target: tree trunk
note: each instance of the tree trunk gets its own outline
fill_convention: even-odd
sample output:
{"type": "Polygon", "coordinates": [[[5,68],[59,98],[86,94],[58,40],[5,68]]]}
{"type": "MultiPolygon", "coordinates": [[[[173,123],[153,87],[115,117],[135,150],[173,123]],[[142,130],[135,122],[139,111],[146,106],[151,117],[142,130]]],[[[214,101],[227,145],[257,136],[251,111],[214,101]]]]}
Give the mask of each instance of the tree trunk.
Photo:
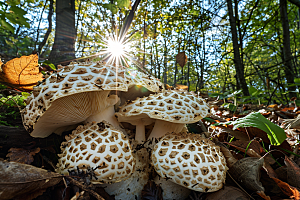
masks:
{"type": "Polygon", "coordinates": [[[247,85],[245,80],[244,73],[244,68],[243,64],[241,60],[239,48],[237,33],[236,26],[236,21],[234,15],[233,17],[233,13],[232,0],[227,0],[228,11],[230,20],[231,31],[232,35],[233,48],[234,54],[234,60],[236,72],[236,78],[238,89],[240,89],[241,88],[243,92],[243,95],[248,96],[249,96],[249,93],[247,85]]]}
{"type": "Polygon", "coordinates": [[[75,0],[56,0],[56,19],[55,38],[51,53],[50,52],[49,59],[53,64],[61,64],[66,65],[75,58],[75,41],[76,37],[75,24],[75,0]]]}
{"type": "MultiPolygon", "coordinates": [[[[293,57],[292,56],[290,45],[290,40],[289,23],[287,13],[287,4],[286,0],[280,0],[280,4],[281,22],[283,30],[283,51],[284,65],[285,77],[287,81],[288,84],[294,84],[294,68],[292,60],[293,57]]],[[[288,89],[290,98],[295,97],[296,97],[296,94],[293,92],[291,92],[296,90],[296,86],[289,86],[288,89]]]]}
{"type": "Polygon", "coordinates": [[[39,44],[38,51],[40,55],[42,54],[42,50],[48,40],[50,34],[52,30],[52,23],[53,7],[53,0],[50,0],[49,11],[48,16],[48,20],[49,26],[42,42],[39,44]]]}

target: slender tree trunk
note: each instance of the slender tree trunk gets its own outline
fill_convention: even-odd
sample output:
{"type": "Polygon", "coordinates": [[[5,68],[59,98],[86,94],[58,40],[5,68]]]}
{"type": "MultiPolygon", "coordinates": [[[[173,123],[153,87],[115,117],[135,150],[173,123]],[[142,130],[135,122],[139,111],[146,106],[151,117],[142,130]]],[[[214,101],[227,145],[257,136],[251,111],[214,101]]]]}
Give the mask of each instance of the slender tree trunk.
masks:
{"type": "Polygon", "coordinates": [[[40,55],[42,54],[42,50],[48,40],[50,34],[52,30],[52,23],[53,7],[53,0],[50,0],[49,10],[48,19],[48,23],[49,25],[46,33],[42,42],[39,44],[38,51],[40,55]]]}
{"type": "MultiPolygon", "coordinates": [[[[287,4],[286,0],[280,0],[280,6],[281,20],[283,31],[283,51],[284,65],[285,77],[287,81],[288,84],[294,84],[294,68],[292,60],[293,59],[290,46],[290,40],[289,23],[287,13],[287,4]]],[[[293,91],[297,90],[295,86],[289,86],[288,89],[290,98],[295,97],[296,95],[293,91]]]]}
{"type": "Polygon", "coordinates": [[[75,24],[75,0],[56,0],[56,19],[55,38],[51,53],[50,54],[49,59],[52,63],[57,64],[61,64],[66,65],[75,58],[75,41],[76,37],[75,24]]]}
{"type": "Polygon", "coordinates": [[[167,81],[167,70],[168,72],[167,63],[167,42],[165,38],[164,43],[164,55],[163,53],[164,57],[163,59],[164,65],[163,79],[163,83],[165,83],[166,85],[167,81]]]}
{"type": "Polygon", "coordinates": [[[227,0],[228,11],[230,20],[231,31],[232,35],[233,48],[234,54],[234,60],[236,72],[236,77],[238,89],[240,89],[241,88],[243,92],[243,95],[248,96],[249,96],[249,93],[246,81],[245,82],[244,72],[244,68],[243,64],[241,60],[239,48],[237,33],[236,26],[236,21],[234,15],[233,17],[233,13],[232,0],[227,0]]]}

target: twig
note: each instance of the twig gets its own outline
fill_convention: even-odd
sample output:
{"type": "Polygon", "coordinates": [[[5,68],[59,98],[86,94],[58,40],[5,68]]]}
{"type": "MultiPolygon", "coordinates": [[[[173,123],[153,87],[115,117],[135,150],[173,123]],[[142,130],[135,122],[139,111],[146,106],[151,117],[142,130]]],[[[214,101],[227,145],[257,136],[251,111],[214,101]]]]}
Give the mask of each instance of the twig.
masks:
{"type": "Polygon", "coordinates": [[[252,199],[255,200],[251,195],[247,193],[237,181],[231,176],[229,172],[227,172],[227,176],[228,174],[229,176],[237,185],[240,189],[252,199]]]}
{"type": "Polygon", "coordinates": [[[90,193],[91,194],[98,200],[105,200],[104,198],[94,191],[88,188],[79,182],[68,176],[65,177],[71,182],[69,183],[71,183],[77,186],[81,189],[85,191],[90,193]]]}

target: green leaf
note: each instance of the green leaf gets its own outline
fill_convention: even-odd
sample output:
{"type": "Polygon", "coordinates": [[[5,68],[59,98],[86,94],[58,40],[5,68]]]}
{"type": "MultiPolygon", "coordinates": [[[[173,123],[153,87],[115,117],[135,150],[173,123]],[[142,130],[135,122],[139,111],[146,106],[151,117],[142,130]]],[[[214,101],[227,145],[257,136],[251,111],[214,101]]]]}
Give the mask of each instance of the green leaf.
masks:
{"type": "Polygon", "coordinates": [[[118,10],[118,7],[114,4],[103,4],[103,7],[111,11],[113,13],[111,14],[116,14],[118,10]]]}
{"type": "Polygon", "coordinates": [[[130,4],[130,0],[116,0],[117,4],[118,7],[121,8],[126,7],[124,8],[129,8],[130,4]]]}
{"type": "Polygon", "coordinates": [[[231,123],[233,126],[233,130],[242,127],[242,128],[247,127],[255,127],[267,133],[269,139],[271,144],[277,146],[281,144],[287,137],[284,131],[285,130],[281,128],[264,117],[261,113],[257,112],[253,112],[243,118],[241,118],[231,123]]]}
{"type": "Polygon", "coordinates": [[[4,20],[0,19],[1,26],[10,31],[13,33],[14,33],[14,27],[8,23],[4,20]]]}

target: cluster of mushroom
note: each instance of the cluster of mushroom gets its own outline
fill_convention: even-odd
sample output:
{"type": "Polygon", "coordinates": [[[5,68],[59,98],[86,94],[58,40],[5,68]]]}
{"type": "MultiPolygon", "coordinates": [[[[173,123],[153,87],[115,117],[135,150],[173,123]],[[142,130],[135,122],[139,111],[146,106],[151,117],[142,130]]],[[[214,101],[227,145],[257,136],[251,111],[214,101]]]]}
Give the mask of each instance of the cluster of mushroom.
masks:
{"type": "Polygon", "coordinates": [[[73,63],[50,75],[46,75],[45,79],[40,84],[34,88],[32,95],[26,100],[27,106],[22,112],[24,126],[33,137],[46,137],[53,132],[59,134],[67,130],[73,130],[71,135],[66,136],[66,142],[62,142],[57,172],[67,174],[70,170],[78,168],[87,172],[92,170],[95,175],[91,181],[101,183],[115,183],[113,187],[107,186],[107,190],[111,190],[114,195],[124,195],[118,184],[122,184],[131,187],[131,191],[125,188],[127,195],[134,195],[148,180],[149,166],[151,162],[158,174],[163,177],[167,177],[176,183],[193,190],[204,191],[214,191],[221,188],[225,178],[226,169],[225,160],[217,146],[207,139],[202,139],[194,134],[182,134],[186,124],[196,122],[207,116],[209,108],[203,99],[192,92],[177,90],[165,90],[163,84],[153,77],[140,72],[130,70],[126,67],[109,65],[99,62],[92,62],[88,63],[73,63]],[[162,138],[155,146],[150,159],[145,148],[136,150],[132,148],[147,141],[162,138]],[[120,122],[127,122],[135,126],[135,141],[129,141],[127,132],[120,122]],[[146,138],[145,126],[154,124],[151,133],[146,138]],[[137,184],[137,180],[144,181],[137,184]],[[142,173],[137,175],[137,171],[142,173]]]}

